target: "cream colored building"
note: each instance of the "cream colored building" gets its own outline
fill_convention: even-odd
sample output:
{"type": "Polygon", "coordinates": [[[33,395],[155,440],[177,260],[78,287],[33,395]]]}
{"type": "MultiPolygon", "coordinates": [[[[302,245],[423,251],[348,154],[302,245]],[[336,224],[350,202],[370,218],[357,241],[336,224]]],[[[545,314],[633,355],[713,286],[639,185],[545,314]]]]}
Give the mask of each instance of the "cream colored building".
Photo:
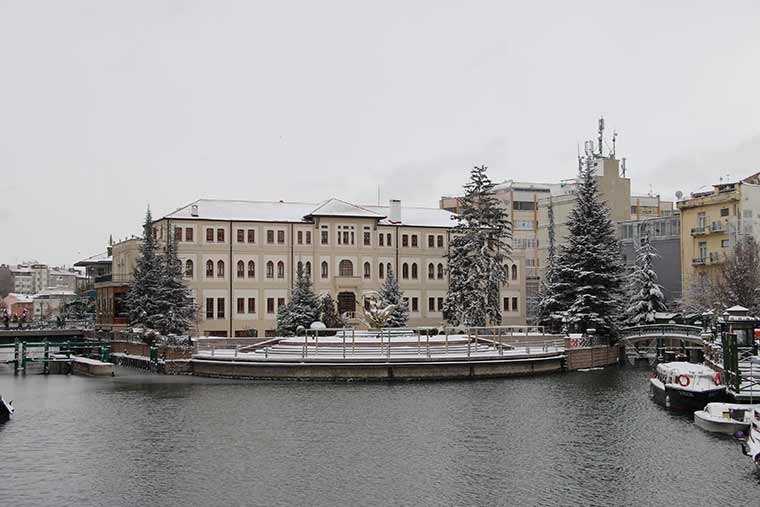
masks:
{"type": "MultiPolygon", "coordinates": [[[[620,174],[620,162],[617,158],[597,156],[594,160],[595,179],[597,183],[601,200],[605,203],[610,211],[610,216],[614,223],[631,220],[631,202],[630,179],[620,174]]],[[[558,247],[566,241],[568,234],[567,221],[577,199],[577,180],[566,186],[566,192],[551,197],[554,215],[556,246],[558,247]]],[[[549,197],[539,200],[539,214],[538,237],[539,249],[538,256],[540,265],[545,267],[548,255],[548,213],[549,197]]]]}
{"type": "Polygon", "coordinates": [[[740,236],[747,235],[760,239],[760,179],[757,173],[741,181],[714,185],[711,191],[692,193],[690,197],[677,203],[681,216],[681,274],[683,291],[688,299],[688,292],[695,283],[697,277],[706,275],[723,263],[725,257],[740,236]]]}
{"type": "MultiPolygon", "coordinates": [[[[198,334],[219,336],[254,335],[262,336],[275,334],[277,308],[287,302],[299,262],[310,276],[318,293],[330,293],[337,299],[340,312],[352,315],[360,311],[366,297],[380,288],[391,268],[396,274],[410,310],[409,326],[443,324],[442,304],[448,287],[446,260],[453,221],[451,213],[442,209],[401,206],[399,201],[391,201],[389,206],[359,206],[336,199],[330,199],[320,204],[213,200],[200,199],[154,222],[154,235],[161,245],[170,233],[177,242],[178,254],[185,269],[186,280],[200,309],[198,334]]],[[[525,324],[524,261],[517,256],[510,266],[511,281],[502,289],[503,324],[525,324]]],[[[113,276],[123,279],[132,275],[139,242],[116,243],[113,247],[113,276]]]]}

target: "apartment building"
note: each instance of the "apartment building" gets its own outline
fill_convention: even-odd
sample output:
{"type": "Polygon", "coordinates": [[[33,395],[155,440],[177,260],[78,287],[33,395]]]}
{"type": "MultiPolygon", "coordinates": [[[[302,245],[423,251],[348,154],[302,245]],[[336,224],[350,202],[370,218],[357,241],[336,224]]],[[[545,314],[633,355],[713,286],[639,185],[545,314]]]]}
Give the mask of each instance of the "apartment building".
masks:
{"type": "Polygon", "coordinates": [[[637,249],[645,235],[649,237],[650,242],[658,254],[653,263],[653,268],[658,277],[658,282],[662,285],[666,303],[669,305],[682,298],[681,271],[680,217],[677,211],[674,216],[657,216],[636,220],[625,221],[617,224],[618,236],[621,240],[621,251],[624,262],[628,269],[632,269],[636,259],[637,249]]]}
{"type": "MultiPolygon", "coordinates": [[[[287,303],[299,263],[313,282],[316,293],[331,293],[338,302],[338,310],[352,317],[352,323],[360,324],[356,317],[366,299],[383,284],[390,270],[396,274],[410,310],[409,326],[437,326],[443,323],[442,305],[448,288],[446,257],[453,223],[451,212],[437,208],[403,207],[399,201],[391,201],[388,206],[360,206],[333,198],[319,204],[286,202],[234,201],[200,199],[155,221],[153,232],[160,245],[164,245],[170,233],[177,244],[178,255],[185,269],[185,277],[200,310],[198,333],[212,336],[274,335],[277,309],[287,303]]],[[[525,324],[524,261],[516,258],[510,266],[510,282],[502,288],[503,320],[504,324],[525,324]]],[[[131,277],[140,242],[128,241],[113,245],[113,275],[112,290],[131,277]]],[[[100,293],[107,285],[97,283],[99,306],[114,306],[114,301],[100,301],[100,293]]]]}
{"type": "Polygon", "coordinates": [[[760,178],[758,173],[743,180],[732,182],[721,182],[708,191],[691,194],[689,198],[678,201],[677,205],[681,215],[680,239],[681,243],[681,272],[682,286],[685,292],[696,282],[696,277],[705,276],[724,262],[725,255],[741,236],[750,235],[760,239],[760,178]]]}
{"type": "MultiPolygon", "coordinates": [[[[601,200],[605,203],[610,211],[610,216],[613,222],[624,222],[631,219],[631,180],[620,173],[620,160],[610,156],[606,157],[598,156],[593,159],[594,177],[597,183],[601,200]]],[[[567,221],[577,199],[577,180],[571,180],[564,188],[563,192],[557,195],[547,196],[539,200],[538,221],[538,261],[541,266],[545,266],[548,255],[548,208],[551,201],[554,215],[555,240],[557,246],[564,243],[568,235],[567,221]]]]}
{"type": "Polygon", "coordinates": [[[674,205],[673,201],[662,200],[659,194],[631,194],[631,210],[630,214],[632,220],[641,220],[654,217],[661,217],[672,216],[674,213],[674,205]]]}

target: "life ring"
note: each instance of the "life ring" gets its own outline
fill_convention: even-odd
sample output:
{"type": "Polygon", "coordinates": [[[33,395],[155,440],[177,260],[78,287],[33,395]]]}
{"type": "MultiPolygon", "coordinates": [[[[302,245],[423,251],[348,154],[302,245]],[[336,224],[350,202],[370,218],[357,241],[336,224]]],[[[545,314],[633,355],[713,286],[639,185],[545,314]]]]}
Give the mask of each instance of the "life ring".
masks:
{"type": "Polygon", "coordinates": [[[690,378],[686,375],[680,375],[676,377],[676,381],[679,385],[683,387],[687,387],[690,383],[690,378]]]}
{"type": "Polygon", "coordinates": [[[653,378],[657,378],[657,373],[655,370],[652,374],[652,378],[655,379],[653,378]]]}
{"type": "Polygon", "coordinates": [[[714,382],[716,385],[720,385],[722,380],[721,375],[719,371],[716,371],[715,375],[714,373],[714,382]]]}

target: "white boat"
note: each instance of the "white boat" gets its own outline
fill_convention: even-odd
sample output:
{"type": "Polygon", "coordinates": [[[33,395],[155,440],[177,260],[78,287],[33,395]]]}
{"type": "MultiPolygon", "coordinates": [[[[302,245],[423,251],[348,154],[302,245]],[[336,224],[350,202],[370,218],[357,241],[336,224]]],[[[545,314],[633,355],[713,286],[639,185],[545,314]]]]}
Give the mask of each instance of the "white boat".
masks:
{"type": "Polygon", "coordinates": [[[12,401],[6,402],[0,395],[0,423],[6,422],[14,416],[15,410],[12,405],[12,401]]]}
{"type": "Polygon", "coordinates": [[[746,432],[749,430],[754,411],[760,407],[749,405],[715,402],[706,404],[703,410],[694,411],[694,421],[696,425],[705,431],[730,435],[734,435],[738,432],[746,432]]]}
{"type": "Polygon", "coordinates": [[[753,410],[753,415],[749,431],[745,436],[741,443],[741,446],[743,454],[753,459],[753,461],[756,467],[760,469],[760,427],[758,426],[760,423],[760,412],[757,410],[753,410]]]}
{"type": "Polygon", "coordinates": [[[659,363],[650,379],[650,389],[653,399],[667,408],[677,410],[689,409],[693,410],[703,408],[707,403],[723,401],[725,394],[725,386],[721,384],[720,373],[713,370],[707,366],[685,362],[659,363]]]}

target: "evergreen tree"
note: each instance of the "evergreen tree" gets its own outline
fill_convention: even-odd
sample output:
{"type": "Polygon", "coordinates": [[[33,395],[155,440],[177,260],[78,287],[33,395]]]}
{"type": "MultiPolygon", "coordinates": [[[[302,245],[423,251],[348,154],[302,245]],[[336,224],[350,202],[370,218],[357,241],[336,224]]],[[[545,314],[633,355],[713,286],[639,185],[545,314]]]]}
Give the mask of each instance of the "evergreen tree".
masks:
{"type": "Polygon", "coordinates": [[[335,301],[329,293],[325,293],[320,299],[320,319],[322,323],[324,323],[327,328],[342,328],[345,324],[342,318],[338,313],[335,301]]]}
{"type": "Polygon", "coordinates": [[[128,290],[126,298],[126,307],[128,319],[131,325],[141,325],[147,328],[158,329],[158,316],[162,310],[161,297],[160,291],[162,282],[162,261],[157,252],[156,240],[153,235],[152,222],[152,215],[148,206],[143,227],[143,238],[140,248],[140,255],[137,259],[132,282],[128,290]]]}
{"type": "Polygon", "coordinates": [[[550,196],[547,209],[548,215],[548,249],[547,264],[539,290],[537,310],[537,319],[540,325],[545,326],[555,333],[561,325],[561,319],[559,315],[562,311],[562,306],[559,297],[557,282],[557,272],[556,239],[554,213],[553,203],[550,196]]]}
{"type": "Polygon", "coordinates": [[[453,229],[448,257],[449,285],[444,304],[444,315],[452,325],[484,326],[489,323],[499,324],[501,320],[500,288],[508,282],[508,262],[511,257],[511,225],[505,211],[494,194],[494,185],[486,173],[486,166],[476,167],[470,171],[470,181],[464,186],[465,194],[460,200],[461,213],[454,218],[459,222],[453,229]]]}
{"type": "Polygon", "coordinates": [[[650,242],[648,234],[644,234],[641,240],[641,244],[637,251],[637,256],[633,270],[628,279],[628,292],[629,296],[625,316],[625,324],[631,326],[655,323],[655,313],[667,311],[661,286],[657,282],[657,275],[653,268],[653,261],[658,255],[650,242]]]}
{"type": "Polygon", "coordinates": [[[596,329],[597,333],[614,337],[617,329],[616,320],[619,310],[619,299],[621,292],[623,267],[620,254],[620,248],[607,206],[599,199],[597,184],[593,174],[594,170],[589,156],[582,172],[575,205],[568,218],[569,237],[566,243],[560,248],[558,257],[555,261],[556,283],[556,299],[559,306],[567,312],[568,323],[575,332],[585,332],[590,328],[596,329]]]}
{"type": "Polygon", "coordinates": [[[394,305],[396,306],[386,322],[387,327],[405,327],[407,323],[409,315],[408,306],[403,297],[403,293],[400,288],[398,281],[392,269],[388,269],[385,281],[383,285],[377,293],[382,306],[394,305]]]}
{"type": "Polygon", "coordinates": [[[320,304],[318,296],[314,293],[310,279],[304,273],[303,265],[299,263],[296,274],[296,280],[290,295],[290,300],[286,305],[282,305],[278,310],[277,318],[278,330],[278,335],[283,336],[294,336],[299,325],[308,330],[312,323],[319,320],[320,316],[320,304]]]}
{"type": "Polygon", "coordinates": [[[191,327],[196,311],[190,290],[185,284],[183,277],[184,273],[182,263],[178,257],[176,243],[169,233],[167,241],[166,254],[162,257],[161,268],[161,284],[159,288],[159,312],[155,318],[156,329],[163,335],[184,333],[191,327]]]}

